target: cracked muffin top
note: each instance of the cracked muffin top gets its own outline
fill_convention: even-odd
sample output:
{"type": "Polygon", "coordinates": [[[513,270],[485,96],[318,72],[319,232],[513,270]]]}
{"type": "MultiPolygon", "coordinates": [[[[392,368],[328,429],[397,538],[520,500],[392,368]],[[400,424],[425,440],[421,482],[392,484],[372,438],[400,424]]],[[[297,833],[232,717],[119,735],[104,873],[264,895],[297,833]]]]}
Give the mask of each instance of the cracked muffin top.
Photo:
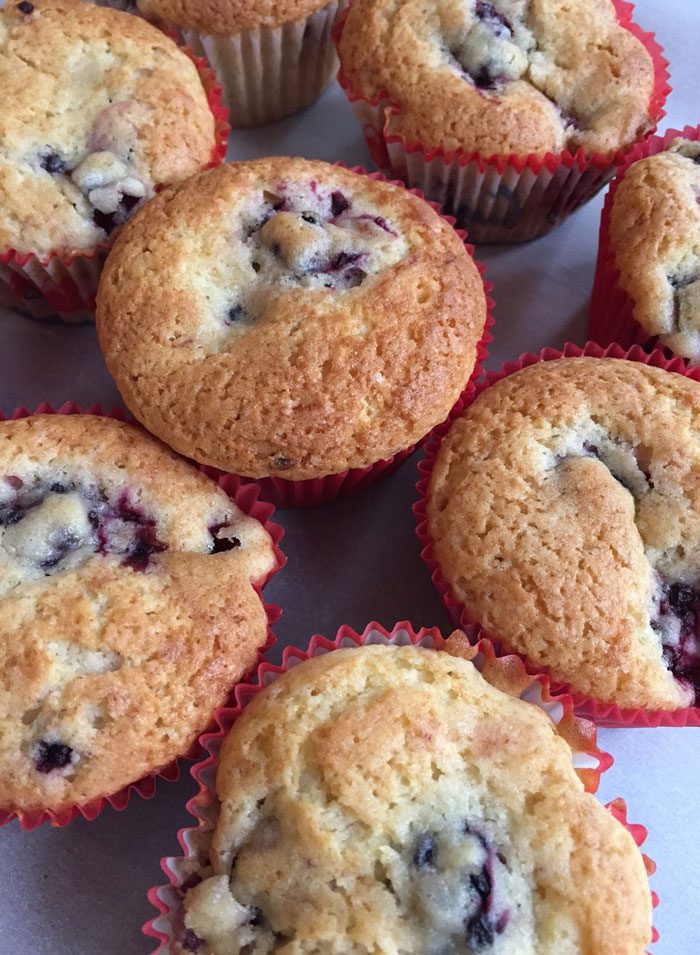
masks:
{"type": "Polygon", "coordinates": [[[618,283],[634,301],[634,319],[652,336],[659,336],[661,343],[678,355],[696,359],[700,357],[700,163],[700,142],[678,139],[671,141],[667,150],[634,163],[625,173],[615,189],[610,217],[610,243],[620,275],[618,283]]]}
{"type": "Polygon", "coordinates": [[[587,153],[609,153],[632,142],[653,125],[648,112],[654,84],[654,63],[642,43],[618,22],[612,0],[579,0],[575,4],[552,0],[354,0],[338,44],[343,72],[353,91],[371,100],[384,93],[399,109],[390,119],[389,130],[430,147],[476,151],[484,155],[525,154],[583,150],[587,153]]]}
{"type": "Polygon", "coordinates": [[[700,690],[700,383],[635,361],[590,358],[562,359],[535,364],[485,389],[450,430],[439,450],[427,496],[428,525],[439,567],[457,599],[490,632],[573,688],[599,700],[630,708],[672,709],[693,704],[700,690]]]}
{"type": "Polygon", "coordinates": [[[198,29],[214,34],[237,34],[243,31],[263,26],[272,28],[291,22],[301,20],[328,5],[331,0],[227,0],[226,4],[213,0],[135,0],[138,10],[149,18],[176,24],[181,27],[198,29]]]}
{"type": "Polygon", "coordinates": [[[0,10],[0,84],[5,104],[0,114],[0,251],[9,249],[45,256],[54,250],[64,253],[90,249],[108,238],[159,184],[180,181],[208,165],[215,143],[214,120],[197,70],[191,59],[160,31],[136,17],[76,0],[20,0],[0,10]]]}
{"type": "Polygon", "coordinates": [[[187,893],[180,949],[200,955],[368,953],[411,953],[429,955],[642,955],[650,938],[651,900],[642,858],[630,834],[585,790],[573,767],[571,750],[542,710],[491,686],[470,663],[444,652],[408,647],[376,646],[335,651],[293,667],[256,696],[238,719],[223,744],[215,788],[221,804],[205,878],[187,893]]]}
{"type": "Polygon", "coordinates": [[[414,444],[447,415],[472,373],[487,311],[483,283],[462,239],[426,202],[401,187],[322,162],[285,158],[271,158],[220,166],[158,196],[124,228],[108,258],[97,295],[97,328],[104,357],[128,406],[150,431],[193,459],[254,478],[275,474],[292,480],[320,476],[374,463],[414,444]]]}
{"type": "Polygon", "coordinates": [[[244,514],[213,482],[133,426],[94,416],[39,415],[25,419],[0,423],[0,808],[7,810],[59,809],[112,793],[186,752],[207,724],[214,708],[224,703],[231,687],[254,663],[267,635],[266,614],[252,582],[262,583],[275,564],[271,539],[260,523],[244,514]]]}

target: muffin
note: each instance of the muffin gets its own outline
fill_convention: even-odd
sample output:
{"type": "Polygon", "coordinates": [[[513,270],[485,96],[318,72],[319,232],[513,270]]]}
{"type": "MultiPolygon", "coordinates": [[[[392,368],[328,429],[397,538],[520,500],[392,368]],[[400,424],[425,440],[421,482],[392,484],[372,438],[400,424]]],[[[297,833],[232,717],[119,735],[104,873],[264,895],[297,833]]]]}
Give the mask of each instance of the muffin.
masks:
{"type": "Polygon", "coordinates": [[[449,430],[437,452],[426,494],[427,532],[438,569],[466,620],[471,620],[581,695],[625,709],[669,711],[696,704],[700,679],[697,633],[700,580],[700,384],[695,380],[635,361],[585,357],[541,361],[486,386],[449,430]]]}
{"type": "Polygon", "coordinates": [[[176,449],[199,462],[253,478],[275,476],[287,481],[310,480],[373,464],[415,444],[448,415],[472,375],[485,322],[486,300],[480,274],[458,234],[426,202],[399,186],[323,162],[286,158],[268,158],[222,166],[157,195],[122,231],[106,263],[98,294],[97,329],[106,363],[130,409],[146,427],[176,449]]]}
{"type": "Polygon", "coordinates": [[[216,781],[220,811],[211,842],[209,871],[185,896],[179,950],[204,955],[269,952],[471,952],[641,955],[651,935],[651,902],[643,861],[630,834],[585,790],[573,767],[571,751],[544,712],[489,685],[472,664],[444,653],[413,647],[375,646],[335,651],[297,665],[253,697],[223,743],[216,781]]]}
{"type": "Polygon", "coordinates": [[[233,127],[259,126],[295,113],[315,102],[330,81],[337,62],[331,38],[331,29],[342,0],[243,0],[203,4],[193,0],[137,0],[129,5],[170,32],[175,33],[199,54],[206,57],[222,83],[225,102],[231,112],[233,127]]]}
{"type": "Polygon", "coordinates": [[[700,190],[700,144],[697,140],[699,130],[690,130],[694,138],[655,139],[648,155],[621,171],[611,189],[601,223],[601,246],[591,311],[591,334],[597,340],[648,343],[655,339],[674,354],[697,362],[700,358],[700,212],[697,201],[700,190]]]}
{"type": "Polygon", "coordinates": [[[135,427],[110,419],[83,415],[38,415],[0,424],[0,810],[7,813],[57,812],[113,794],[187,752],[235,684],[254,664],[267,638],[267,614],[255,589],[275,567],[272,542],[262,524],[244,514],[215,484],[135,427]]]}
{"type": "Polygon", "coordinates": [[[219,153],[216,122],[203,81],[210,82],[189,56],[158,30],[138,18],[75,0],[23,0],[10,3],[0,13],[0,81],[5,103],[0,120],[0,293],[3,302],[39,316],[57,311],[73,319],[84,319],[94,300],[102,250],[124,222],[161,184],[179,181],[208,166],[219,153]]]}
{"type": "Polygon", "coordinates": [[[614,170],[613,156],[651,131],[662,114],[665,77],[659,49],[629,21],[629,9],[608,0],[581,0],[576,5],[550,0],[526,4],[511,1],[407,0],[399,5],[390,0],[353,0],[336,33],[342,82],[371,138],[375,160],[443,205],[477,241],[519,241],[547,232],[596,191],[614,170]]]}

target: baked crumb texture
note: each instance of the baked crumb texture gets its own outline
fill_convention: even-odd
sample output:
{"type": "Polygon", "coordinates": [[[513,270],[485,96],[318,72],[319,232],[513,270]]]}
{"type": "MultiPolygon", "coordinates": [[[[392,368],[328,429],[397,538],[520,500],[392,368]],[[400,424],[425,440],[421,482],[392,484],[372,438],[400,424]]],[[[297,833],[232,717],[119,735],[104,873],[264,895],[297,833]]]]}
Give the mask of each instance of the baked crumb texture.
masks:
{"type": "Polygon", "coordinates": [[[252,583],[262,584],[275,565],[272,541],[261,523],[245,515],[219,487],[134,426],[90,415],[40,415],[0,423],[0,807],[5,813],[63,809],[108,795],[164,766],[189,749],[237,680],[253,666],[267,638],[267,615],[252,583]]]}
{"type": "Polygon", "coordinates": [[[571,751],[543,711],[490,686],[470,663],[443,653],[411,647],[379,646],[336,651],[291,668],[250,702],[223,744],[216,786],[222,806],[212,842],[209,876],[187,892],[179,951],[218,955],[270,953],[493,953],[497,955],[642,955],[651,935],[651,902],[643,860],[630,834],[584,789],[574,770],[571,751]]]}
{"type": "Polygon", "coordinates": [[[208,165],[215,145],[214,118],[195,64],[172,40],[140,18],[75,0],[37,0],[31,3],[13,2],[0,11],[0,86],[5,104],[0,114],[0,251],[13,250],[46,259],[53,251],[63,256],[88,251],[108,241],[134,210],[153,194],[157,185],[184,179],[208,165]]]}
{"type": "Polygon", "coordinates": [[[472,375],[487,312],[482,278],[458,234],[426,202],[402,188],[340,167],[303,159],[272,158],[221,166],[157,196],[123,231],[108,258],[98,294],[97,325],[103,354],[127,404],[148,429],[194,460],[251,477],[278,476],[290,480],[314,478],[372,464],[414,444],[446,417],[472,375]]]}
{"type": "Polygon", "coordinates": [[[553,153],[583,149],[586,154],[609,153],[634,141],[652,126],[649,109],[654,87],[654,62],[641,41],[617,21],[615,5],[609,0],[582,0],[574,5],[557,0],[431,0],[427,4],[421,0],[353,0],[340,38],[339,51],[344,77],[355,92],[370,100],[384,95],[398,107],[390,121],[391,131],[429,147],[499,156],[553,153]]]}
{"type": "Polygon", "coordinates": [[[700,210],[697,203],[700,192],[700,141],[677,137],[663,151],[640,160],[629,167],[616,185],[609,216],[608,241],[615,269],[620,273],[616,283],[633,300],[633,318],[651,338],[658,336],[660,343],[682,357],[696,359],[700,357],[700,210]]]}
{"type": "Polygon", "coordinates": [[[639,362],[585,357],[540,362],[503,379],[484,390],[451,428],[438,451],[427,493],[427,529],[441,574],[469,617],[533,662],[586,696],[623,707],[666,711],[695,704],[700,684],[697,619],[700,608],[700,459],[697,450],[700,421],[700,383],[639,362]]]}

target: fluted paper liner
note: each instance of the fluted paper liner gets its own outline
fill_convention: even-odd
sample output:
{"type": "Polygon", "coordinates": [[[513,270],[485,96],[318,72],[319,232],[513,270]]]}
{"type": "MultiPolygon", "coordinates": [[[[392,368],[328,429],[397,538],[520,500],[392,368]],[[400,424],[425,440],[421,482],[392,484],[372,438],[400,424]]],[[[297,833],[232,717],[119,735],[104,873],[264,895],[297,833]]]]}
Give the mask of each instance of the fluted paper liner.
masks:
{"type": "MultiPolygon", "coordinates": [[[[371,100],[356,92],[342,70],[342,61],[338,80],[355,111],[374,162],[386,173],[404,180],[410,187],[419,188],[468,230],[472,241],[478,244],[528,241],[550,231],[591,198],[609,181],[634,144],[610,154],[595,153],[587,155],[584,151],[520,155],[515,154],[486,156],[476,151],[457,150],[449,151],[407,139],[395,130],[394,118],[402,110],[385,92],[371,100]]],[[[644,32],[631,19],[634,7],[625,0],[614,0],[618,22],[643,43],[654,64],[654,85],[649,107],[650,127],[640,141],[650,136],[665,113],[663,107],[670,90],[668,64],[653,34],[644,32]]],[[[337,48],[352,0],[336,21],[334,39],[337,48]]]]}
{"type": "MultiPolygon", "coordinates": [[[[307,649],[285,648],[281,665],[276,666],[265,662],[260,665],[254,682],[238,686],[235,692],[236,706],[219,710],[216,715],[217,730],[200,738],[202,746],[210,755],[191,769],[199,788],[198,794],[186,804],[196,823],[182,829],[177,835],[183,855],[161,859],[161,866],[169,883],[151,889],[147,896],[159,913],[144,925],[143,932],[159,942],[154,953],[175,955],[181,949],[173,947],[182,928],[182,902],[185,892],[200,880],[199,872],[208,864],[208,847],[218,814],[218,802],[215,792],[215,779],[221,745],[229,730],[246,705],[265,687],[287,670],[305,660],[343,648],[382,644],[419,646],[469,658],[492,684],[543,709],[557,726],[557,731],[571,746],[574,766],[587,791],[592,793],[597,790],[601,776],[612,764],[612,758],[597,747],[595,726],[574,716],[572,701],[568,695],[552,693],[547,677],[529,675],[520,659],[514,656],[498,657],[488,640],[473,646],[457,632],[445,641],[436,628],[415,630],[409,622],[401,621],[388,630],[375,621],[370,623],[361,634],[346,626],[341,627],[332,641],[317,635],[312,638],[307,649]]],[[[609,807],[618,820],[631,832],[639,847],[647,836],[644,828],[627,824],[624,803],[619,799],[609,807]]],[[[654,864],[644,855],[645,866],[650,875],[654,870],[654,864]]]]}
{"type": "MultiPolygon", "coordinates": [[[[434,553],[434,543],[428,528],[427,511],[427,497],[430,481],[441,443],[454,420],[484,391],[497,382],[531,365],[564,357],[579,357],[586,356],[631,360],[678,373],[700,382],[700,369],[688,369],[682,359],[676,358],[669,361],[660,350],[647,354],[638,346],[626,350],[615,344],[605,349],[594,343],[588,343],[583,348],[568,342],[561,351],[548,347],[538,354],[524,353],[517,360],[505,363],[500,370],[488,373],[475,387],[462,409],[436,430],[425,448],[425,456],[418,466],[420,478],[416,486],[418,499],[412,508],[417,522],[416,531],[421,549],[421,556],[428,569],[432,580],[454,624],[463,628],[473,643],[486,638],[493,644],[498,655],[512,654],[521,658],[529,674],[549,674],[547,668],[537,666],[527,659],[526,655],[512,648],[499,634],[488,632],[455,595],[443,574],[434,553]]],[[[694,706],[670,711],[638,708],[621,708],[614,704],[597,700],[578,691],[570,685],[556,681],[550,676],[552,690],[569,694],[572,698],[578,715],[595,721],[601,725],[618,727],[687,726],[700,726],[700,707],[694,706]]]]}

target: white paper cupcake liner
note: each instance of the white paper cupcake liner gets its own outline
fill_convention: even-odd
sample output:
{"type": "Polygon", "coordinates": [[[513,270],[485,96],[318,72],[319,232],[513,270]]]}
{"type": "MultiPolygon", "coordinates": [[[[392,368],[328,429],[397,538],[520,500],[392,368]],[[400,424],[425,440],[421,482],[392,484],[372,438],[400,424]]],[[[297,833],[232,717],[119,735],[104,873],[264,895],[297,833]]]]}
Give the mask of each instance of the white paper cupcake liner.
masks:
{"type": "MultiPolygon", "coordinates": [[[[224,103],[230,111],[230,121],[233,128],[260,126],[293,114],[308,106],[318,98],[331,80],[337,66],[337,60],[331,36],[334,20],[343,0],[334,1],[302,20],[285,23],[277,27],[262,26],[233,35],[211,35],[190,29],[176,28],[177,36],[200,56],[204,56],[215,71],[223,88],[224,103]]],[[[165,28],[172,29],[170,24],[162,24],[165,28]]]]}

